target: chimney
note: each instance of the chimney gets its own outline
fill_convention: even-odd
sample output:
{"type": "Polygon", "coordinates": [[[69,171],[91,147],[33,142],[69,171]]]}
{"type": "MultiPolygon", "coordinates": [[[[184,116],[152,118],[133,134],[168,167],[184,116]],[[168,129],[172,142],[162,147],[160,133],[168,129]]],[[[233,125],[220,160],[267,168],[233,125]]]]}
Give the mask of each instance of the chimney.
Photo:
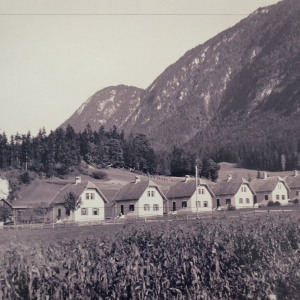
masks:
{"type": "Polygon", "coordinates": [[[296,170],[294,170],[294,175],[295,177],[298,176],[298,171],[296,170]]]}
{"type": "Polygon", "coordinates": [[[77,183],[81,183],[81,177],[80,176],[76,176],[75,179],[75,186],[77,183]]]}
{"type": "Polygon", "coordinates": [[[135,183],[137,183],[141,181],[140,178],[140,176],[135,176],[135,183]]]}
{"type": "Polygon", "coordinates": [[[267,179],[268,175],[267,176],[267,172],[264,172],[264,178],[262,179],[267,179]]]}
{"type": "Polygon", "coordinates": [[[185,182],[188,182],[190,180],[190,176],[188,175],[186,175],[185,178],[185,182]]]}
{"type": "Polygon", "coordinates": [[[227,177],[227,182],[228,182],[232,179],[232,175],[230,174],[228,174],[227,177]]]}

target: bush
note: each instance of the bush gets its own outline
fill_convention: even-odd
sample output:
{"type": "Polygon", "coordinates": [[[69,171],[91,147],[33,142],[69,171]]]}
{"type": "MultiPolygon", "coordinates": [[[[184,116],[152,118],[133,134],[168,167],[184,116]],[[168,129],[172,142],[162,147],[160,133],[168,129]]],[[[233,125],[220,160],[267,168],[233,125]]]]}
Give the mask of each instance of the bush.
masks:
{"type": "Polygon", "coordinates": [[[299,199],[294,199],[290,201],[294,204],[299,204],[300,200],[299,202],[299,199]]]}
{"type": "Polygon", "coordinates": [[[227,210],[236,210],[236,207],[231,204],[229,204],[227,210]]]}
{"type": "Polygon", "coordinates": [[[93,171],[90,175],[92,178],[97,179],[105,180],[108,179],[108,176],[106,172],[97,170],[98,171],[93,171]]]}
{"type": "Polygon", "coordinates": [[[278,206],[282,204],[278,201],[274,202],[271,200],[270,200],[267,205],[268,207],[271,206],[278,206]]]}

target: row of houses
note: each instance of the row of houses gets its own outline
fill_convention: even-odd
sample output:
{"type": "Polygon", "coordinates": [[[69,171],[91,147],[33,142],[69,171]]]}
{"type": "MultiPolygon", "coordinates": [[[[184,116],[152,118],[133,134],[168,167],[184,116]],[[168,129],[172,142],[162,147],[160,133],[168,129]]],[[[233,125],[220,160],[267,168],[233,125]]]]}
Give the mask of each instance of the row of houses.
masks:
{"type": "Polygon", "coordinates": [[[2,198],[1,203],[10,207],[13,211],[15,216],[40,203],[46,204],[49,209],[45,218],[51,222],[62,221],[77,221],[100,220],[110,217],[114,218],[119,216],[136,217],[158,216],[172,212],[180,213],[199,212],[208,212],[222,207],[231,206],[237,209],[250,208],[260,205],[267,205],[269,201],[277,201],[282,205],[287,205],[289,200],[299,196],[300,188],[300,177],[297,171],[293,175],[282,178],[278,176],[268,177],[266,172],[262,179],[255,179],[250,182],[242,178],[233,178],[229,174],[227,180],[221,181],[215,184],[201,179],[196,180],[187,176],[184,181],[178,182],[166,190],[162,191],[161,187],[150,180],[142,180],[137,175],[134,182],[128,183],[117,191],[101,191],[97,185],[89,181],[81,183],[81,178],[77,177],[74,183],[69,183],[62,186],[58,185],[40,184],[28,195],[23,195],[23,201],[10,202],[2,198]],[[66,193],[73,192],[81,197],[81,206],[73,212],[64,207],[66,193]]]}

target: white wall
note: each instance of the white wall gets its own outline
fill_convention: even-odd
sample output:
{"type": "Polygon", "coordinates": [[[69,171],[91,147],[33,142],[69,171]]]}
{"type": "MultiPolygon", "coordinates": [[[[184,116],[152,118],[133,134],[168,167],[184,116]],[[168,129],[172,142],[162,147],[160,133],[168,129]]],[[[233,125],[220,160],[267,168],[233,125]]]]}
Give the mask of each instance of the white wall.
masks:
{"type": "Polygon", "coordinates": [[[161,195],[155,187],[148,187],[137,202],[135,206],[135,210],[139,216],[152,216],[163,215],[164,209],[163,203],[164,201],[161,195]],[[144,207],[145,204],[149,204],[150,208],[150,210],[145,212],[144,207]],[[153,211],[153,206],[154,204],[158,205],[159,209],[158,211],[153,211]],[[151,192],[154,192],[154,197],[151,196],[151,192]],[[148,191],[150,191],[150,198],[148,195],[148,191]]]}
{"type": "MultiPolygon", "coordinates": [[[[197,188],[198,195],[197,193],[197,200],[200,201],[200,205],[198,208],[198,212],[212,211],[212,199],[211,195],[208,190],[205,186],[201,186],[197,188]],[[208,207],[204,207],[204,202],[207,202],[208,207]],[[204,190],[204,194],[203,195],[202,190],[204,190]],[[199,191],[200,189],[201,193],[199,193],[199,191]]],[[[191,198],[190,201],[191,211],[196,212],[197,212],[196,197],[196,190],[195,192],[191,198]]]]}
{"type": "Polygon", "coordinates": [[[288,192],[284,184],[282,184],[284,183],[279,181],[276,186],[274,190],[272,192],[272,198],[273,202],[279,201],[281,204],[288,204],[288,192]],[[282,197],[283,195],[285,200],[282,200],[282,197]],[[278,201],[277,196],[279,196],[279,200],[278,201]]]}
{"type": "Polygon", "coordinates": [[[79,221],[100,220],[104,220],[105,218],[104,200],[102,198],[95,189],[86,189],[82,194],[81,193],[82,203],[79,209],[77,209],[74,213],[70,212],[70,216],[67,216],[65,207],[62,206],[64,205],[58,205],[54,206],[52,211],[48,214],[51,221],[57,221],[58,211],[60,208],[61,210],[61,220],[66,221],[79,221]],[[90,196],[88,201],[86,198],[86,193],[89,193],[89,196],[92,192],[94,195],[94,199],[92,200],[90,196]],[[97,208],[99,211],[99,215],[93,215],[93,208],[97,208]],[[82,208],[85,208],[87,211],[87,215],[82,215],[82,208]]]}
{"type": "Polygon", "coordinates": [[[249,208],[253,207],[254,203],[254,199],[253,194],[247,184],[242,184],[239,189],[237,193],[234,196],[232,201],[232,205],[234,205],[237,209],[240,208],[249,208]],[[246,199],[247,197],[250,201],[250,203],[248,204],[246,203],[246,199]],[[243,203],[241,204],[239,203],[239,199],[243,199],[243,203]],[[244,191],[246,188],[246,192],[244,191]]]}

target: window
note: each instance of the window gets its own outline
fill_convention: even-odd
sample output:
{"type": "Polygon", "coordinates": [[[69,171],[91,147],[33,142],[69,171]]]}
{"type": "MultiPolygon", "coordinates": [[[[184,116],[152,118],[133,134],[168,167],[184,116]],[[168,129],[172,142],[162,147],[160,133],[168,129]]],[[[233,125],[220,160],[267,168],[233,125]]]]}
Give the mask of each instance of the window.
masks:
{"type": "Polygon", "coordinates": [[[99,209],[97,208],[93,208],[93,215],[99,215],[99,209]]]}
{"type": "Polygon", "coordinates": [[[243,204],[243,198],[239,198],[239,204],[243,204]]]}
{"type": "Polygon", "coordinates": [[[70,209],[66,209],[66,216],[70,216],[70,209]]]}
{"type": "Polygon", "coordinates": [[[150,195],[150,191],[147,192],[148,197],[150,197],[151,193],[150,195]]]}
{"type": "Polygon", "coordinates": [[[296,191],[296,196],[299,196],[299,191],[296,191]]]}
{"type": "Polygon", "coordinates": [[[231,199],[226,199],[226,205],[230,205],[231,203],[231,199]]]}
{"type": "Polygon", "coordinates": [[[187,206],[187,201],[183,201],[182,204],[182,208],[186,208],[187,206]]]}
{"type": "Polygon", "coordinates": [[[250,204],[250,199],[248,198],[246,198],[246,204],[250,204]]]}
{"type": "Polygon", "coordinates": [[[89,193],[86,193],[86,200],[89,200],[89,193]]]}
{"type": "Polygon", "coordinates": [[[91,200],[94,200],[95,198],[95,194],[93,193],[91,193],[91,200]]]}
{"type": "Polygon", "coordinates": [[[158,204],[154,204],[153,207],[153,211],[159,211],[159,205],[158,204]]]}
{"type": "Polygon", "coordinates": [[[206,201],[203,202],[203,207],[208,207],[208,202],[206,201]]]}
{"type": "Polygon", "coordinates": [[[268,195],[265,195],[265,200],[268,200],[268,195]]]}
{"type": "Polygon", "coordinates": [[[145,204],[144,207],[144,211],[150,211],[150,205],[149,204],[145,204]]]}
{"type": "Polygon", "coordinates": [[[81,208],[81,215],[88,215],[88,209],[86,208],[81,208]]]}
{"type": "Polygon", "coordinates": [[[247,188],[245,186],[244,188],[244,192],[247,192],[247,188]]]}
{"type": "Polygon", "coordinates": [[[200,201],[196,201],[196,207],[201,207],[201,202],[200,201]]]}
{"type": "Polygon", "coordinates": [[[282,200],[285,200],[285,195],[282,195],[282,200]]]}
{"type": "Polygon", "coordinates": [[[129,206],[129,211],[132,212],[134,211],[134,205],[132,204],[130,205],[129,206]]]}
{"type": "Polygon", "coordinates": [[[279,195],[276,195],[276,200],[280,200],[280,199],[279,195]]]}
{"type": "Polygon", "coordinates": [[[205,190],[203,188],[202,190],[202,194],[205,194],[205,190]]]}
{"type": "Polygon", "coordinates": [[[155,196],[155,192],[153,191],[151,191],[151,196],[154,197],[155,196]]]}
{"type": "Polygon", "coordinates": [[[201,189],[198,189],[198,194],[201,194],[201,189]]]}

